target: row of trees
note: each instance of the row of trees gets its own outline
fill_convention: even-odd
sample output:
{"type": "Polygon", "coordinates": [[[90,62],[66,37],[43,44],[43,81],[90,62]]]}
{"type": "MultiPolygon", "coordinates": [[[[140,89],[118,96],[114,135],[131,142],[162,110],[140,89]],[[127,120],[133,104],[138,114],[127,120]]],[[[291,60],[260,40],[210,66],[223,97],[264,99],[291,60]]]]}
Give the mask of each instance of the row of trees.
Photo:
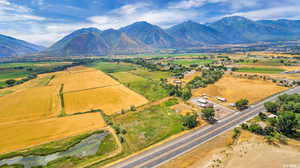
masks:
{"type": "Polygon", "coordinates": [[[285,94],[280,96],[279,96],[277,101],[273,102],[268,102],[264,104],[265,108],[266,108],[267,112],[269,112],[276,115],[278,117],[268,119],[268,120],[270,124],[274,129],[274,130],[279,132],[287,136],[291,136],[296,137],[300,136],[298,131],[300,127],[300,120],[299,116],[300,110],[300,94],[296,94],[290,95],[285,94]]]}
{"type": "Polygon", "coordinates": [[[209,84],[212,84],[219,80],[223,76],[224,72],[219,70],[208,70],[204,69],[206,70],[202,70],[202,75],[201,77],[199,76],[196,77],[187,84],[188,86],[189,87],[194,89],[196,88],[205,87],[209,84]]]}
{"type": "Polygon", "coordinates": [[[161,83],[163,87],[167,90],[168,90],[169,96],[173,96],[180,97],[185,100],[187,100],[191,98],[192,94],[191,89],[187,87],[182,87],[177,85],[167,84],[166,80],[161,80],[161,83]]]}

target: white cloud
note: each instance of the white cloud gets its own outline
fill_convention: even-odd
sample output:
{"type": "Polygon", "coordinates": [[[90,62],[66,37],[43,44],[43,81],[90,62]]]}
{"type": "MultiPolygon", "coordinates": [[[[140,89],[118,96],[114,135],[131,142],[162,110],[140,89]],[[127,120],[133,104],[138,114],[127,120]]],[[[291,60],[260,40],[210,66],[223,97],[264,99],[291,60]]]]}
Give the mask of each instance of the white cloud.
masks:
{"type": "Polygon", "coordinates": [[[192,10],[184,10],[165,8],[167,9],[155,9],[151,8],[151,5],[143,3],[136,3],[138,4],[126,5],[121,7],[121,8],[114,10],[106,15],[95,16],[88,18],[92,23],[101,29],[115,28],[119,28],[135,22],[141,21],[145,21],[162,26],[163,27],[169,26],[186,20],[195,18],[199,14],[192,10]]]}
{"type": "Polygon", "coordinates": [[[46,20],[46,18],[41,17],[33,15],[31,9],[24,6],[18,5],[15,4],[10,2],[7,0],[0,0],[0,19],[3,23],[3,21],[7,22],[22,21],[35,20],[37,21],[46,20]]]}
{"type": "Polygon", "coordinates": [[[279,7],[264,9],[257,10],[245,12],[239,12],[228,15],[225,16],[241,16],[246,17],[250,19],[256,20],[267,19],[273,19],[271,20],[278,19],[300,19],[300,6],[282,6],[284,7],[279,7]]]}
{"type": "Polygon", "coordinates": [[[260,0],[182,0],[182,1],[174,3],[170,3],[169,6],[169,8],[182,9],[188,9],[192,8],[201,7],[207,4],[224,3],[228,5],[231,8],[235,10],[242,9],[240,8],[247,7],[253,7],[258,5],[258,1],[260,0]]]}

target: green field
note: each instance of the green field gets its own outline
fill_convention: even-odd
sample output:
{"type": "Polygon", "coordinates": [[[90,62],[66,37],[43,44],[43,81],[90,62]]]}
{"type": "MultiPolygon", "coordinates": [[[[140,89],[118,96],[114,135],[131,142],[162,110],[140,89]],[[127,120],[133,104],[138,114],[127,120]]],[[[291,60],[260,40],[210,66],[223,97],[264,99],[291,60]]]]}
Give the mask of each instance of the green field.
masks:
{"type": "Polygon", "coordinates": [[[109,73],[121,72],[135,70],[136,66],[132,64],[120,63],[101,62],[95,62],[97,63],[93,63],[90,65],[89,66],[100,70],[104,72],[109,73]]]}
{"type": "Polygon", "coordinates": [[[52,71],[54,68],[64,65],[68,65],[71,63],[67,62],[29,62],[25,63],[0,63],[0,86],[2,87],[6,87],[7,85],[5,82],[5,81],[10,79],[19,80],[26,78],[28,75],[37,74],[48,72],[52,71]]]}
{"type": "Polygon", "coordinates": [[[284,69],[276,68],[267,68],[251,67],[244,67],[240,68],[236,68],[238,69],[234,71],[238,72],[242,72],[257,73],[273,74],[275,74],[280,73],[285,71],[284,69]]]}
{"type": "Polygon", "coordinates": [[[30,74],[31,74],[31,72],[24,70],[26,71],[22,70],[1,70],[0,73],[0,81],[3,81],[9,79],[23,78],[30,74]]]}
{"type": "Polygon", "coordinates": [[[69,62],[26,62],[22,63],[0,63],[0,69],[4,68],[8,68],[23,67],[30,67],[45,66],[54,66],[63,65],[72,64],[69,62]]]}
{"type": "Polygon", "coordinates": [[[175,104],[172,99],[161,104],[150,107],[140,112],[133,112],[127,113],[124,115],[113,116],[113,120],[114,124],[118,125],[127,131],[125,135],[126,143],[129,151],[134,152],[142,149],[158,142],[182,131],[183,127],[181,115],[170,109],[170,106],[175,104]]]}
{"type": "Polygon", "coordinates": [[[120,82],[131,89],[144,96],[151,101],[156,101],[168,96],[168,91],[166,90],[160,85],[159,80],[162,76],[166,77],[166,75],[163,71],[161,75],[160,72],[146,72],[143,70],[140,71],[138,69],[137,71],[123,72],[112,73],[111,75],[120,82]],[[156,76],[153,78],[154,80],[150,79],[151,76],[156,76]]]}
{"type": "Polygon", "coordinates": [[[137,65],[126,63],[117,63],[101,62],[97,62],[90,65],[88,66],[96,68],[107,73],[117,80],[121,83],[140,94],[144,96],[151,101],[156,101],[168,96],[168,91],[163,88],[160,83],[160,79],[163,78],[167,78],[169,77],[173,74],[169,72],[157,71],[150,71],[137,65]]]}
{"type": "Polygon", "coordinates": [[[206,59],[208,60],[200,59],[179,59],[171,61],[170,62],[170,63],[179,64],[187,66],[193,64],[198,64],[200,65],[213,63],[214,61],[215,60],[206,59]]]}

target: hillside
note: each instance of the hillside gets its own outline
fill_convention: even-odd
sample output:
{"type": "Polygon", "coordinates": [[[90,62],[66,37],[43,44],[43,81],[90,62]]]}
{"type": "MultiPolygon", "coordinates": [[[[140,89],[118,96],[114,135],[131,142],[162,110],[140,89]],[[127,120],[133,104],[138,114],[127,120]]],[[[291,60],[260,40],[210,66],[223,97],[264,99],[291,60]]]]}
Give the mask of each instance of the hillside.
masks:
{"type": "Polygon", "coordinates": [[[109,53],[109,47],[101,35],[102,31],[99,30],[95,28],[87,28],[85,29],[81,29],[74,32],[60,40],[53,45],[48,49],[46,51],[47,54],[64,55],[68,56],[87,55],[105,55],[109,53]]]}
{"type": "Polygon", "coordinates": [[[19,56],[21,55],[33,53],[44,49],[44,47],[32,44],[25,41],[21,40],[11,37],[3,35],[0,34],[0,57],[15,56],[19,56]]]}
{"type": "Polygon", "coordinates": [[[146,22],[137,22],[135,23],[125,27],[121,28],[120,31],[124,32],[130,37],[134,39],[139,40],[147,45],[148,45],[155,48],[169,48],[176,47],[180,46],[178,41],[161,28],[159,27],[146,22]]]}
{"type": "Polygon", "coordinates": [[[232,17],[226,17],[218,21],[208,24],[208,26],[214,29],[219,32],[225,37],[227,41],[226,43],[245,43],[249,42],[270,41],[289,40],[293,40],[295,39],[295,35],[293,32],[289,31],[283,27],[279,26],[277,26],[267,23],[262,24],[261,22],[257,21],[253,21],[243,17],[238,16],[234,16],[232,17]]]}
{"type": "Polygon", "coordinates": [[[168,33],[179,40],[183,40],[187,43],[194,45],[209,44],[218,44],[223,43],[225,42],[224,38],[221,33],[210,27],[192,21],[188,21],[174,26],[166,30],[168,33]]]}

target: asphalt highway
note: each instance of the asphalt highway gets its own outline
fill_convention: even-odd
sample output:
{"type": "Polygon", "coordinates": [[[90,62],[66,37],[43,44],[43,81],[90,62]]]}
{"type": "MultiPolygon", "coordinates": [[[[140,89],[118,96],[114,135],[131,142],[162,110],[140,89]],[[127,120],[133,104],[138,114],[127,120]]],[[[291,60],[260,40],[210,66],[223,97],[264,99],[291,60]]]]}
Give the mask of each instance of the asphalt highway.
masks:
{"type": "Polygon", "coordinates": [[[276,100],[279,95],[285,94],[289,94],[300,93],[300,87],[296,87],[272,96],[256,104],[252,105],[247,109],[243,111],[237,112],[223,119],[212,125],[211,125],[197,129],[187,134],[181,136],[171,141],[150,149],[143,152],[139,154],[129,158],[121,161],[113,165],[109,166],[109,168],[154,168],[159,166],[166,162],[187,152],[223,133],[254,117],[264,110],[264,103],[270,101],[276,100]]]}

